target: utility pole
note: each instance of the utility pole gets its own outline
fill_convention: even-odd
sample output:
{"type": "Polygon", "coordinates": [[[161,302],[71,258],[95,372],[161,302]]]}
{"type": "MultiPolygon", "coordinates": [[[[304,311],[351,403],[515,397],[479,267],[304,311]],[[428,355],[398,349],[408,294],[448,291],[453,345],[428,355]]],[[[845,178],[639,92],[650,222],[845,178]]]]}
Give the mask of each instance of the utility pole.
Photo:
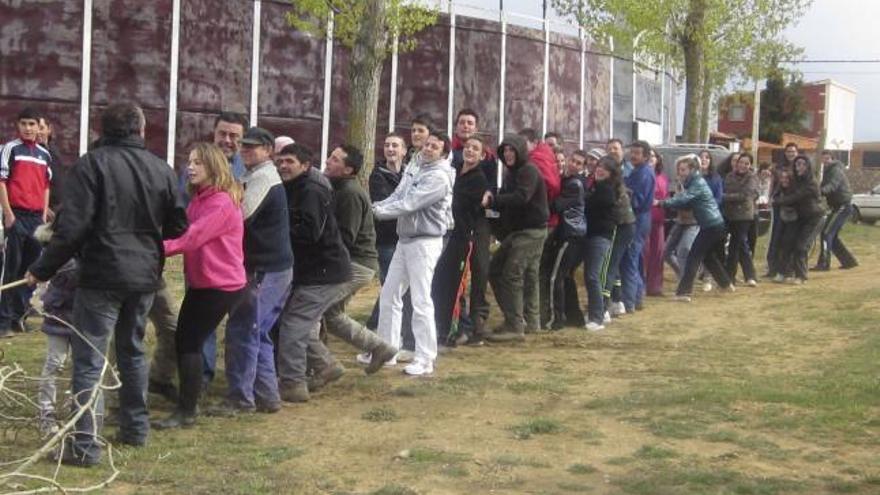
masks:
{"type": "Polygon", "coordinates": [[[761,92],[759,88],[759,80],[755,79],[754,99],[753,108],[753,113],[751,151],[752,156],[756,163],[758,162],[758,158],[760,119],[761,97],[761,92]]]}

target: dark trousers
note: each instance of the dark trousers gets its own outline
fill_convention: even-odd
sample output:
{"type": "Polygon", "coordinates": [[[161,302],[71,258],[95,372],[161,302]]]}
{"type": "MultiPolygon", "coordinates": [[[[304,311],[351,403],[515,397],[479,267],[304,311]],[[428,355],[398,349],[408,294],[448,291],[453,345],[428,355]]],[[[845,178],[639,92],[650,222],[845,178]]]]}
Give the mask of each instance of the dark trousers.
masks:
{"type": "Polygon", "coordinates": [[[729,277],[717,255],[717,244],[725,237],[725,230],[723,226],[716,226],[712,227],[702,227],[696,237],[689,253],[682,277],[677,288],[676,295],[691,295],[697,272],[702,262],[721,288],[728,288],[731,284],[729,277]]]}
{"type": "Polygon", "coordinates": [[[457,329],[455,309],[456,303],[460,303],[463,290],[461,286],[462,278],[468,265],[468,258],[472,248],[472,243],[466,238],[454,237],[449,238],[436,266],[432,283],[432,295],[437,333],[437,344],[446,346],[450,341],[454,341],[458,334],[457,329]]]}
{"type": "Polygon", "coordinates": [[[854,256],[845,245],[839,236],[840,231],[846,223],[853,211],[852,204],[846,204],[836,208],[828,215],[821,233],[821,249],[819,258],[817,264],[818,268],[827,269],[830,267],[831,253],[835,256],[843,267],[847,268],[857,266],[858,262],[854,256]]]}
{"type": "Polygon", "coordinates": [[[752,258],[749,233],[755,223],[753,219],[743,221],[732,221],[728,224],[728,228],[730,235],[730,242],[728,248],[728,254],[725,267],[731,280],[735,280],[738,264],[742,267],[744,279],[747,281],[756,279],[755,269],[752,258]]]}
{"type": "Polygon", "coordinates": [[[620,285],[620,266],[625,251],[632,242],[635,235],[635,223],[631,224],[618,225],[612,243],[606,276],[604,291],[605,298],[611,298],[612,292],[615,286],[619,289],[620,285]]]}
{"type": "MultiPolygon", "coordinates": [[[[548,325],[552,327],[561,327],[569,323],[568,318],[572,311],[568,305],[573,304],[577,306],[577,312],[580,312],[580,305],[577,300],[571,301],[566,296],[566,278],[570,276],[584,259],[585,241],[583,236],[562,241],[556,254],[550,277],[550,282],[552,289],[550,293],[551,317],[548,325]]],[[[583,319],[577,325],[583,325],[583,319]]]]}
{"type": "Polygon", "coordinates": [[[774,276],[780,272],[778,265],[778,248],[782,240],[781,236],[783,223],[779,217],[780,211],[779,206],[773,206],[772,210],[771,225],[766,258],[769,276],[774,276]]]}
{"type": "MultiPolygon", "coordinates": [[[[17,209],[13,209],[16,218],[15,222],[6,233],[5,269],[3,283],[7,283],[20,280],[30,266],[39,256],[41,252],[41,247],[39,243],[33,236],[35,230],[42,222],[42,213],[17,209]]],[[[29,306],[29,301],[34,289],[26,285],[4,291],[0,295],[0,330],[11,328],[19,320],[23,317],[29,306]]]]}
{"type": "Polygon", "coordinates": [[[820,215],[796,220],[792,222],[783,222],[782,237],[778,252],[777,266],[780,274],[787,276],[793,276],[803,280],[807,280],[807,256],[817,234],[818,227],[822,219],[820,215]]]}
{"type": "MultiPolygon", "coordinates": [[[[402,349],[413,351],[415,346],[411,323],[413,310],[409,290],[403,296],[402,324],[402,349]]],[[[396,249],[396,244],[392,245],[377,245],[380,284],[384,284],[390,263],[396,249]]],[[[370,316],[365,326],[374,332],[378,327],[379,309],[379,298],[377,297],[370,316]]]]}
{"type": "Polygon", "coordinates": [[[238,291],[227,292],[214,289],[198,289],[188,288],[181,305],[175,337],[175,342],[178,354],[199,354],[205,340],[222,320],[230,311],[238,300],[242,292],[238,291]]]}
{"type": "Polygon", "coordinates": [[[490,305],[486,297],[486,293],[489,281],[489,270],[491,258],[489,249],[492,235],[488,219],[482,218],[476,222],[473,239],[473,250],[470,262],[471,277],[470,294],[470,309],[469,313],[471,318],[480,317],[484,321],[488,318],[490,305]]]}
{"type": "Polygon", "coordinates": [[[119,391],[119,435],[126,441],[136,443],[145,441],[149,431],[147,400],[148,369],[144,341],[146,316],[152,304],[154,292],[109,291],[81,288],[75,292],[73,322],[83,336],[75,335],[71,338],[73,369],[72,385],[73,405],[75,409],[86,406],[93,395],[97,393],[97,401],[94,408],[87,409],[76,423],[74,439],[69,446],[73,455],[87,461],[97,461],[101,455],[101,444],[97,439],[102,425],[103,411],[103,397],[98,387],[108,348],[114,342],[121,387],[119,391]]]}

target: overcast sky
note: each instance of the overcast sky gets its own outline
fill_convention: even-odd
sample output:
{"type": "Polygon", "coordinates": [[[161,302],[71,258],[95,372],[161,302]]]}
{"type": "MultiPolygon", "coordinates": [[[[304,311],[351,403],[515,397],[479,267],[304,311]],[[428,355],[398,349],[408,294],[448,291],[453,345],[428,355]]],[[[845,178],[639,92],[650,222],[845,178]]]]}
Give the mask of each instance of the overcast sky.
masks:
{"type": "MultiPolygon", "coordinates": [[[[880,59],[880,43],[877,31],[880,18],[880,0],[814,0],[813,4],[799,23],[788,30],[787,35],[792,42],[805,48],[805,59],[880,59]]],[[[880,140],[880,63],[869,64],[802,64],[798,66],[806,82],[827,79],[832,79],[857,91],[856,107],[855,142],[880,140]]],[[[542,15],[542,0],[504,0],[505,10],[537,17],[542,15]]],[[[498,0],[457,0],[457,4],[470,4],[497,12],[499,4],[498,0]]],[[[683,113],[683,98],[679,98],[679,127],[683,113]]],[[[469,14],[494,16],[485,11],[469,14]]],[[[511,21],[526,24],[527,20],[520,18],[511,21]]]]}

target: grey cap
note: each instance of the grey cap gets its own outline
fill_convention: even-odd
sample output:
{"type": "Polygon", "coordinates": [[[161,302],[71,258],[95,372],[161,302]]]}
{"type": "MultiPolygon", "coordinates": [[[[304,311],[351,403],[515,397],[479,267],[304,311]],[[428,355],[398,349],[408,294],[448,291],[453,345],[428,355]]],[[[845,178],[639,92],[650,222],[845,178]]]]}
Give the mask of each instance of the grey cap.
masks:
{"type": "Polygon", "coordinates": [[[245,145],[266,146],[274,147],[274,135],[265,129],[258,127],[250,127],[244,134],[240,142],[245,145]]]}
{"type": "Polygon", "coordinates": [[[600,148],[592,148],[587,152],[587,156],[589,156],[599,160],[606,154],[605,151],[600,148]]]}

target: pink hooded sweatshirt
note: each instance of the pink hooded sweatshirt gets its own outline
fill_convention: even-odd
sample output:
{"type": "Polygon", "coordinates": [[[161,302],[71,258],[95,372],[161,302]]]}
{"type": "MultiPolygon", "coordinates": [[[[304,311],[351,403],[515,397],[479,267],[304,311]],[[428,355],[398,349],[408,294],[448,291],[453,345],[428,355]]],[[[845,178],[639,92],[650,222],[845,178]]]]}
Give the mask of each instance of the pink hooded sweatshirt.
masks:
{"type": "Polygon", "coordinates": [[[190,224],[186,232],[180,238],[164,241],[165,256],[171,256],[182,253],[184,257],[184,270],[187,283],[190,287],[198,289],[215,289],[225,291],[234,291],[246,286],[246,276],[244,266],[243,243],[244,228],[243,217],[240,207],[236,205],[228,194],[210,186],[198,191],[192,199],[187,209],[187,214],[190,224]]]}

